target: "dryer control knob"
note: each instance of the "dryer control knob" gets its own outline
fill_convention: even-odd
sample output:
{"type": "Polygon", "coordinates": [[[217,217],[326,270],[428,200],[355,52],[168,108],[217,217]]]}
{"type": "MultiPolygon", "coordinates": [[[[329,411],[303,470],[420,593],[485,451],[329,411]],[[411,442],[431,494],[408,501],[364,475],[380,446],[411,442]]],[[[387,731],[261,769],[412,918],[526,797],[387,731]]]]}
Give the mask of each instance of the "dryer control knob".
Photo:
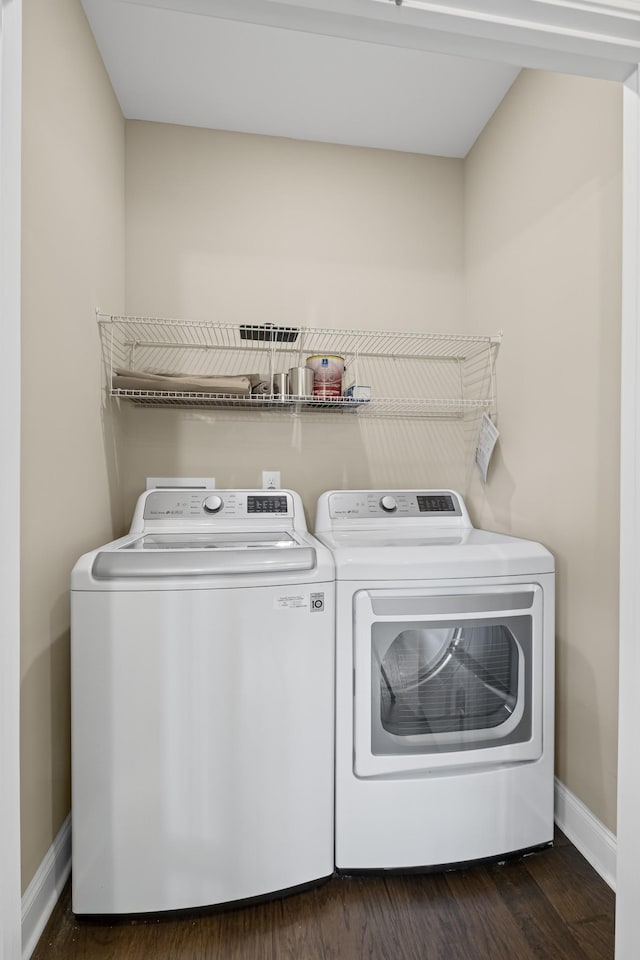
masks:
{"type": "Polygon", "coordinates": [[[220,511],[223,506],[223,499],[217,495],[209,495],[203,502],[203,507],[206,513],[216,513],[220,511]]]}
{"type": "Polygon", "coordinates": [[[395,498],[387,495],[382,497],[380,501],[380,507],[387,512],[394,512],[397,508],[397,502],[395,498]]]}

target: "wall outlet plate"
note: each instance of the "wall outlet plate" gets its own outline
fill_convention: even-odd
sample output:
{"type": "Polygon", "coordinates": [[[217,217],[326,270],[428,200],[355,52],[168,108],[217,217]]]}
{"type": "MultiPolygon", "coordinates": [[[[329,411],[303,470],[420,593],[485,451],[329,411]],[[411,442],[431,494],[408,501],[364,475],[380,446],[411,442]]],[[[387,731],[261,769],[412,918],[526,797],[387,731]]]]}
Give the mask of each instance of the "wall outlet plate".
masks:
{"type": "Polygon", "coordinates": [[[262,470],[262,489],[280,489],[280,471],[274,471],[262,470]]]}

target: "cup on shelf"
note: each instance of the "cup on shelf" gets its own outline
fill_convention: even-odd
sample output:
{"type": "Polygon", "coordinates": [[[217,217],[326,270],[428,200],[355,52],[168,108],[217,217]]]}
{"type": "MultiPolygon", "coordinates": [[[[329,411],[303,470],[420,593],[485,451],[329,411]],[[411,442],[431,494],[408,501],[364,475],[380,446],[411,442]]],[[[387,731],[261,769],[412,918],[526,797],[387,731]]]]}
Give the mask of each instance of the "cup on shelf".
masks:
{"type": "Polygon", "coordinates": [[[286,397],[288,393],[288,373],[275,373],[272,378],[272,393],[277,396],[286,397]]]}
{"type": "Polygon", "coordinates": [[[294,396],[309,397],[313,396],[314,386],[314,377],[313,370],[308,367],[305,366],[301,367],[293,367],[289,369],[288,377],[289,395],[294,396]]]}

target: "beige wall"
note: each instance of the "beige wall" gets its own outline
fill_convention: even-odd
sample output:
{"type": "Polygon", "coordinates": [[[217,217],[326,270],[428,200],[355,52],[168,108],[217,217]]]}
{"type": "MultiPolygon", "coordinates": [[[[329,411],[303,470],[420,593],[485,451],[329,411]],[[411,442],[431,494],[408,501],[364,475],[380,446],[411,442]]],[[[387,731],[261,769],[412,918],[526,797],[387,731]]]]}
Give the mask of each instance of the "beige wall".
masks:
{"type": "MultiPolygon", "coordinates": [[[[127,123],[127,310],[131,313],[236,322],[262,322],[338,327],[454,330],[461,326],[463,300],[462,161],[140,122],[127,123]]],[[[219,487],[259,485],[261,469],[280,469],[282,484],[300,491],[311,519],[318,494],[331,487],[451,483],[457,467],[450,426],[350,420],[330,425],[278,415],[260,423],[238,415],[226,420],[220,413],[135,409],[123,404],[119,473],[123,479],[129,511],[147,476],[215,475],[219,487]]]]}
{"type": "Polygon", "coordinates": [[[608,828],[615,829],[616,791],[617,703],[619,408],[621,234],[622,90],[621,85],[526,70],[522,73],[466,160],[465,168],[465,255],[468,323],[478,330],[504,329],[504,342],[499,356],[500,448],[485,490],[475,481],[471,500],[477,522],[488,527],[540,540],[552,550],[557,560],[557,775],[608,828]]]}
{"type": "Polygon", "coordinates": [[[124,123],[78,0],[25,0],[23,68],[22,431],[22,672],[21,697],[22,747],[22,884],[26,888],[69,811],[69,573],[74,562],[87,548],[112,537],[112,516],[105,439],[110,433],[109,419],[103,423],[100,362],[95,307],[121,308],[124,300],[124,123]]]}

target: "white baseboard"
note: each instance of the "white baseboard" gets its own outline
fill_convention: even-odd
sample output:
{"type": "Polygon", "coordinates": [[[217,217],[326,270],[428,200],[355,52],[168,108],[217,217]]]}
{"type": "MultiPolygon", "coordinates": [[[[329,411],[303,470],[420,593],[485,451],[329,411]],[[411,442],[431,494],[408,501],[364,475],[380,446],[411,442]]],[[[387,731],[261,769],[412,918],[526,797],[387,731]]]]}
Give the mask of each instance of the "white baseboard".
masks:
{"type": "Polygon", "coordinates": [[[556,778],[555,783],[555,820],[558,826],[590,864],[614,891],[616,887],[616,871],[617,843],[616,836],[598,820],[584,804],[556,778]]]}
{"type": "Polygon", "coordinates": [[[69,876],[71,868],[71,814],[64,822],[22,898],[22,960],[29,960],[33,952],[69,876]]]}

